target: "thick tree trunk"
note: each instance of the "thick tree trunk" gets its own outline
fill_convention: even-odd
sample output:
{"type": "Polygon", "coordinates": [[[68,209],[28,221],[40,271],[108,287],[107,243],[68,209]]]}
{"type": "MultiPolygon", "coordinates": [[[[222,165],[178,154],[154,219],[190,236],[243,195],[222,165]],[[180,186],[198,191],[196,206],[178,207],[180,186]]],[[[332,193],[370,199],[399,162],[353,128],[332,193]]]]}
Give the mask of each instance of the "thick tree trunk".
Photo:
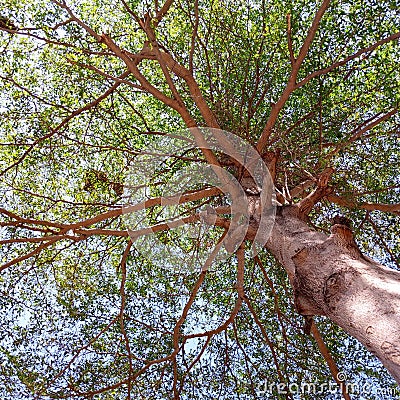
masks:
{"type": "Polygon", "coordinates": [[[378,357],[399,384],[400,382],[400,272],[388,268],[363,255],[355,244],[351,230],[348,226],[340,224],[332,225],[330,236],[314,231],[304,220],[297,206],[279,207],[272,234],[266,246],[286,269],[294,289],[296,307],[301,315],[325,315],[351,335],[356,338],[378,357]]]}

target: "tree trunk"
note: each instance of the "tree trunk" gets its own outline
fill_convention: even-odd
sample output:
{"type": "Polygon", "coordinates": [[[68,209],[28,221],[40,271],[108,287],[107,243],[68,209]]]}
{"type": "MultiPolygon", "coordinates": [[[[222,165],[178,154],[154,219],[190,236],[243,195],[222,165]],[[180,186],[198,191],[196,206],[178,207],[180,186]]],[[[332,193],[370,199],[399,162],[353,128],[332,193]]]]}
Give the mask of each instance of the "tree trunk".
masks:
{"type": "Polygon", "coordinates": [[[356,338],[378,357],[395,379],[400,385],[400,272],[388,268],[363,255],[355,244],[351,229],[343,224],[333,224],[330,236],[315,231],[309,227],[297,206],[279,207],[272,234],[266,245],[287,271],[294,290],[296,309],[303,315],[325,315],[351,335],[356,338]]]}

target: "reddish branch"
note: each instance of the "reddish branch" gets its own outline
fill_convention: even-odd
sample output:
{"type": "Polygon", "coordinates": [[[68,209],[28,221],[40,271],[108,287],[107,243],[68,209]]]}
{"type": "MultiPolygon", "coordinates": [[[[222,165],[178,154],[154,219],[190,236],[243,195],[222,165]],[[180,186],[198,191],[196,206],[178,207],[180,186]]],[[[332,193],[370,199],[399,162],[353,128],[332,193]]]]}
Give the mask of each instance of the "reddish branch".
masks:
{"type": "Polygon", "coordinates": [[[121,268],[121,281],[120,288],[121,302],[119,318],[121,331],[125,342],[125,347],[127,351],[127,355],[129,364],[128,389],[128,395],[127,399],[131,400],[131,394],[130,396],[131,388],[131,379],[133,375],[132,354],[130,346],[129,339],[126,332],[124,321],[124,316],[126,301],[125,285],[127,277],[127,267],[126,269],[128,255],[132,246],[132,241],[129,241],[123,254],[120,266],[121,268]]]}
{"type": "Polygon", "coordinates": [[[302,80],[296,85],[296,89],[302,87],[312,79],[318,76],[320,76],[328,73],[339,67],[344,65],[350,61],[357,58],[366,53],[372,52],[374,50],[378,47],[389,42],[400,38],[400,32],[391,35],[383,39],[368,47],[362,49],[358,51],[352,55],[325,68],[314,72],[310,74],[302,80]]]}
{"type": "Polygon", "coordinates": [[[400,213],[400,204],[382,204],[378,203],[358,202],[353,201],[344,197],[338,196],[339,195],[330,194],[326,198],[330,201],[341,206],[349,208],[361,208],[370,211],[376,210],[379,211],[388,212],[398,214],[400,213]]]}
{"type": "Polygon", "coordinates": [[[324,0],[321,6],[315,16],[306,38],[299,52],[298,56],[295,60],[292,66],[292,70],[286,86],[279,99],[276,103],[272,105],[271,113],[270,114],[265,127],[259,140],[256,147],[261,154],[268,143],[273,128],[280,112],[289,98],[292,92],[296,89],[298,73],[312,43],[318,28],[320,22],[325,12],[329,5],[330,0],[324,0]]]}
{"type": "MultiPolygon", "coordinates": [[[[201,131],[190,114],[173,81],[172,74],[185,81],[193,100],[200,111],[207,125],[212,128],[219,128],[218,123],[213,113],[207,104],[193,75],[193,62],[194,40],[197,34],[198,18],[197,0],[195,5],[196,13],[196,23],[193,32],[189,69],[180,64],[168,53],[159,48],[154,30],[171,7],[173,0],[167,0],[152,19],[149,14],[143,19],[139,19],[122,0],[125,6],[146,33],[151,43],[151,47],[145,47],[139,54],[133,54],[121,48],[106,34],[100,35],[75,16],[65,3],[52,0],[71,15],[69,21],[74,21],[85,30],[100,43],[104,43],[112,52],[126,64],[128,70],[116,79],[93,66],[83,65],[99,74],[115,80],[114,85],[102,95],[91,103],[75,111],[47,135],[35,141],[25,152],[18,161],[7,168],[3,173],[18,165],[38,143],[50,137],[66,126],[71,119],[94,107],[113,92],[123,82],[147,92],[179,113],[187,127],[191,129],[209,164],[219,167],[219,163],[212,151],[208,150],[201,131]],[[145,58],[155,60],[159,63],[172,96],[167,95],[152,85],[139,70],[139,61],[145,58]],[[140,84],[136,85],[124,79],[131,73],[140,84]]],[[[127,277],[127,258],[133,242],[129,241],[121,261],[121,283],[120,287],[121,303],[119,316],[115,318],[94,338],[77,352],[65,368],[60,371],[50,384],[62,376],[83,350],[87,348],[119,319],[129,362],[129,377],[111,386],[90,392],[92,396],[127,384],[129,393],[133,381],[153,365],[167,361],[173,362],[174,378],[173,384],[175,399],[180,396],[177,388],[178,374],[176,357],[182,347],[188,339],[206,336],[206,342],[198,355],[189,366],[186,373],[199,361],[212,336],[227,329],[237,315],[244,301],[247,305],[264,338],[271,350],[280,380],[284,381],[273,344],[244,290],[244,278],[245,256],[243,243],[237,251],[238,264],[236,288],[238,298],[228,319],[216,329],[196,334],[182,335],[182,328],[206,275],[206,271],[201,272],[172,334],[174,350],[168,356],[145,362],[144,367],[134,373],[132,362],[132,355],[124,323],[124,312],[126,301],[125,285],[127,277]]],[[[83,240],[91,235],[127,236],[128,232],[101,228],[88,229],[94,224],[132,212],[158,205],[179,204],[221,194],[218,188],[211,188],[179,196],[151,199],[139,204],[122,209],[112,210],[82,221],[70,224],[63,224],[22,218],[4,209],[0,211],[14,221],[16,226],[23,224],[45,226],[55,235],[32,238],[6,239],[2,243],[27,242],[45,242],[31,252],[0,267],[0,271],[8,267],[35,255],[55,242],[62,239],[83,240]],[[72,230],[74,235],[68,234],[72,230]]],[[[316,71],[297,83],[298,73],[313,41],[321,20],[329,5],[330,0],[324,0],[313,21],[306,38],[296,58],[293,50],[290,15],[287,16],[287,39],[292,69],[286,86],[276,104],[274,104],[262,134],[257,144],[257,151],[262,152],[268,143],[272,130],[281,111],[294,90],[304,85],[314,77],[325,74],[365,53],[373,50],[383,44],[400,37],[400,32],[392,35],[324,69],[316,71]]],[[[329,168],[321,174],[317,183],[317,188],[297,204],[302,215],[308,214],[316,203],[324,196],[335,203],[349,207],[356,206],[369,210],[400,212],[400,205],[376,204],[367,203],[355,204],[331,193],[328,182],[333,170],[329,168]]],[[[180,219],[160,224],[129,233],[134,236],[157,232],[199,220],[200,215],[191,215],[180,219]]],[[[329,159],[346,145],[360,138],[364,133],[397,113],[396,109],[352,132],[348,140],[329,154],[329,159]]],[[[312,332],[336,380],[338,371],[315,325],[312,325],[312,332]]],[[[295,188],[291,194],[293,196],[305,191],[315,181],[309,180],[295,188]]],[[[229,228],[229,221],[223,218],[216,217],[216,225],[229,228]]],[[[275,165],[279,156],[275,155],[271,162],[275,165]]],[[[345,398],[349,399],[348,395],[344,393],[345,398]]]]}
{"type": "Polygon", "coordinates": [[[173,386],[174,398],[179,398],[179,395],[177,387],[178,375],[176,359],[176,355],[178,354],[180,347],[181,328],[186,319],[190,309],[194,302],[198,292],[206,276],[206,272],[202,271],[190,294],[189,300],[187,302],[184,308],[181,316],[177,322],[174,329],[173,336],[173,344],[174,350],[172,354],[173,367],[174,377],[173,386]]]}
{"type": "Polygon", "coordinates": [[[290,60],[292,69],[296,61],[294,54],[293,47],[292,39],[291,26],[291,15],[289,14],[288,13],[286,17],[287,19],[287,32],[288,48],[290,56],[290,60]]]}
{"type": "MultiPolygon", "coordinates": [[[[216,157],[209,147],[195,121],[189,113],[178,93],[167,70],[165,68],[164,59],[159,51],[159,61],[170,88],[174,94],[173,98],[169,97],[151,84],[139,70],[136,60],[135,55],[124,50],[117,46],[109,36],[103,34],[100,41],[104,43],[122,60],[123,60],[132,74],[139,82],[144,90],[151,94],[157,99],[170,107],[179,113],[187,127],[191,128],[191,132],[194,136],[198,146],[204,155],[208,163],[212,166],[221,167],[216,157]]],[[[202,96],[199,88],[193,77],[185,75],[184,79],[188,79],[191,84],[190,86],[194,92],[192,96],[201,111],[206,113],[206,118],[212,118],[213,114],[208,108],[202,96]]],[[[218,168],[214,170],[223,182],[225,179],[218,168]]],[[[210,126],[215,128],[215,124],[210,126]]]]}
{"type": "Polygon", "coordinates": [[[155,18],[157,22],[155,22],[155,27],[159,23],[166,14],[171,6],[174,0],[167,0],[164,4],[162,8],[158,11],[155,18]]]}
{"type": "Polygon", "coordinates": [[[313,321],[311,327],[311,332],[315,340],[322,355],[327,363],[333,377],[337,383],[340,387],[343,396],[345,400],[352,400],[347,392],[346,387],[343,381],[341,381],[337,378],[340,376],[339,371],[336,364],[329,351],[317,327],[313,321]]]}
{"type": "Polygon", "coordinates": [[[271,351],[272,357],[273,357],[275,366],[280,382],[284,384],[285,380],[282,374],[281,370],[279,366],[279,362],[278,357],[275,350],[275,347],[271,340],[269,339],[267,331],[262,323],[258,317],[258,313],[257,312],[252,305],[250,301],[247,297],[245,297],[245,301],[253,317],[255,322],[258,326],[259,327],[261,332],[264,339],[271,351]]]}
{"type": "Polygon", "coordinates": [[[329,167],[324,170],[321,174],[318,180],[317,188],[304,198],[297,204],[300,214],[304,216],[308,215],[311,211],[316,203],[321,199],[327,195],[332,192],[333,188],[329,187],[328,184],[330,178],[334,171],[334,168],[329,167]]]}
{"type": "MultiPolygon", "coordinates": [[[[91,225],[120,216],[124,213],[132,212],[152,207],[157,205],[180,204],[201,199],[207,197],[220,194],[219,188],[210,188],[177,196],[152,198],[136,205],[130,206],[124,209],[120,208],[103,213],[96,216],[80,222],[69,224],[63,224],[46,221],[22,218],[13,213],[1,208],[0,213],[6,215],[14,221],[8,222],[8,225],[20,226],[21,224],[45,226],[51,228],[54,235],[46,235],[39,238],[30,238],[6,239],[0,243],[38,242],[45,241],[40,246],[28,253],[9,262],[4,264],[0,267],[0,271],[27,259],[39,254],[43,250],[58,241],[67,239],[77,241],[84,240],[93,235],[102,235],[126,237],[128,234],[135,235],[145,234],[169,229],[175,226],[179,226],[185,223],[190,223],[200,219],[200,215],[192,215],[169,223],[159,224],[149,228],[146,228],[139,232],[132,232],[99,228],[88,229],[91,225]]],[[[227,228],[230,223],[223,218],[218,217],[215,224],[227,228]]]]}
{"type": "MultiPolygon", "coordinates": [[[[93,338],[84,346],[78,349],[73,356],[66,366],[59,371],[51,381],[47,383],[47,389],[61,377],[65,374],[65,373],[72,365],[84,350],[88,349],[91,346],[99,339],[101,335],[108,331],[114,323],[118,321],[119,316],[116,316],[93,338]]],[[[39,396],[42,395],[45,389],[35,394],[39,396]]]]}
{"type": "MultiPolygon", "coordinates": [[[[90,103],[84,106],[73,112],[58,125],[54,129],[50,129],[49,133],[35,140],[22,155],[18,160],[9,166],[4,170],[0,174],[0,176],[18,165],[28,156],[35,146],[58,133],[62,128],[66,127],[71,120],[86,111],[91,109],[95,107],[102,101],[113,93],[121,84],[121,82],[116,82],[106,91],[96,99],[90,103]]],[[[129,70],[120,75],[118,79],[124,80],[129,74],[129,70]]]]}
{"type": "Polygon", "coordinates": [[[259,268],[260,268],[264,278],[270,288],[272,294],[274,299],[275,312],[276,312],[278,319],[281,325],[282,333],[283,339],[284,337],[286,344],[288,341],[287,336],[283,321],[284,317],[288,321],[288,317],[284,315],[280,309],[279,304],[279,297],[277,293],[276,292],[274,285],[272,281],[269,277],[267,272],[261,260],[257,255],[254,259],[259,268]]]}
{"type": "Polygon", "coordinates": [[[337,145],[325,158],[325,160],[329,160],[341,150],[357,140],[362,137],[363,134],[369,131],[383,122],[387,120],[398,112],[398,108],[395,108],[378,118],[374,118],[372,121],[366,124],[365,122],[358,127],[353,131],[351,132],[349,137],[344,141],[337,145]]]}
{"type": "Polygon", "coordinates": [[[32,257],[39,254],[41,251],[50,246],[54,243],[59,240],[59,236],[50,240],[47,242],[42,244],[35,249],[28,253],[22,256],[16,258],[11,261],[6,263],[1,266],[0,267],[0,272],[14,265],[32,257]]]}
{"type": "Polygon", "coordinates": [[[244,246],[242,245],[238,248],[237,254],[238,264],[237,273],[236,288],[238,295],[235,305],[226,321],[215,329],[203,332],[193,334],[189,334],[184,336],[184,340],[186,340],[201,337],[211,337],[227,329],[229,325],[233,322],[241,308],[244,297],[245,299],[244,286],[244,246]]]}

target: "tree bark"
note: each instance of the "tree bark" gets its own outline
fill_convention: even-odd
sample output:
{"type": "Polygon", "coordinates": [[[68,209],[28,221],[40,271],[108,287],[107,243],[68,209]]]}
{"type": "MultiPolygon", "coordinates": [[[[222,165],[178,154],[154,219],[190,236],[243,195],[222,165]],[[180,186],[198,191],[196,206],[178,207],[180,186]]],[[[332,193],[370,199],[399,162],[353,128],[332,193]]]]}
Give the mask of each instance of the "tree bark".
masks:
{"type": "Polygon", "coordinates": [[[388,268],[363,255],[354,241],[351,229],[344,224],[333,224],[330,236],[311,229],[297,206],[279,207],[272,233],[266,246],[286,269],[294,290],[295,304],[299,313],[303,315],[322,315],[326,316],[366,346],[369,351],[376,355],[400,385],[400,272],[388,268]]]}

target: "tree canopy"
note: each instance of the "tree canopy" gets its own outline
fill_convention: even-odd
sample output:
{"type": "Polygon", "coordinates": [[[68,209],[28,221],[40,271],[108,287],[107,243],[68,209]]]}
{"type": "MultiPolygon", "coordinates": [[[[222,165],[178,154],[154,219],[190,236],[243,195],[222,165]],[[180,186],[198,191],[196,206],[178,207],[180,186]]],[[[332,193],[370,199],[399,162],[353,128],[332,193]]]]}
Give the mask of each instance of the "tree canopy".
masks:
{"type": "Polygon", "coordinates": [[[310,196],[328,170],[329,186],[310,208],[308,223],[317,231],[328,232],[336,214],[350,219],[356,242],[363,253],[396,270],[400,270],[400,174],[399,102],[400,98],[400,19],[397,0],[374,1],[176,0],[159,1],[4,0],[0,6],[0,260],[0,398],[5,399],[50,399],[73,398],[114,399],[259,399],[268,398],[341,399],[340,380],[354,384],[354,391],[366,388],[365,398],[398,398],[397,386],[378,360],[357,341],[325,317],[316,317],[311,337],[303,332],[304,318],[295,311],[292,285],[284,268],[267,248],[252,254],[250,239],[202,272],[200,251],[212,252],[223,239],[230,223],[231,198],[201,179],[193,180],[197,165],[223,169],[240,180],[241,168],[221,151],[205,149],[186,138],[200,127],[226,131],[258,151],[270,171],[278,207],[297,204],[310,196]],[[171,210],[158,199],[170,195],[190,170],[188,186],[181,190],[188,196],[171,210]],[[142,208],[133,221],[124,208],[146,183],[142,208]],[[207,210],[218,213],[215,225],[206,232],[193,229],[207,210]],[[318,395],[300,388],[305,384],[333,384],[318,395]],[[193,265],[171,261],[171,251],[194,260],[193,265]],[[180,219],[187,228],[174,229],[167,219],[180,219]],[[154,235],[140,236],[140,229],[153,226],[154,235]]]}

